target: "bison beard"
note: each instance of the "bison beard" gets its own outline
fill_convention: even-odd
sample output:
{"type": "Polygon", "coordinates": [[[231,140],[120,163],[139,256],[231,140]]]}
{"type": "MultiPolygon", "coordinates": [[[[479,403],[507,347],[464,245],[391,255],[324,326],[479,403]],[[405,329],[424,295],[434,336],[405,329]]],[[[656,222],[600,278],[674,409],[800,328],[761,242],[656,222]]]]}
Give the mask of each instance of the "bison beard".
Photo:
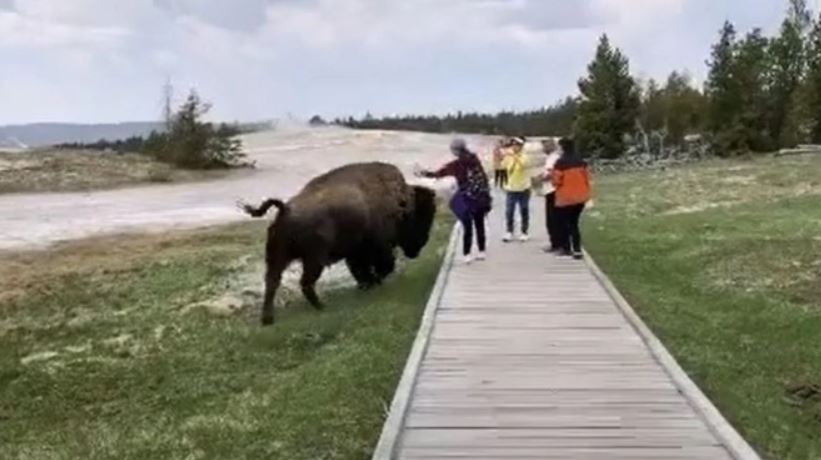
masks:
{"type": "Polygon", "coordinates": [[[303,272],[300,284],[303,295],[315,308],[322,309],[322,304],[315,291],[315,286],[325,267],[344,260],[360,288],[367,289],[382,282],[395,268],[395,247],[400,247],[408,258],[416,258],[427,243],[436,209],[434,192],[426,188],[409,186],[396,166],[380,163],[366,163],[349,165],[333,170],[310,181],[301,192],[287,203],[274,199],[268,199],[257,208],[243,203],[242,210],[254,217],[263,217],[271,207],[277,207],[280,213],[269,227],[266,248],[265,291],[262,312],[262,323],[266,325],[274,323],[274,297],[280,285],[282,274],[293,261],[302,260],[303,272]]]}

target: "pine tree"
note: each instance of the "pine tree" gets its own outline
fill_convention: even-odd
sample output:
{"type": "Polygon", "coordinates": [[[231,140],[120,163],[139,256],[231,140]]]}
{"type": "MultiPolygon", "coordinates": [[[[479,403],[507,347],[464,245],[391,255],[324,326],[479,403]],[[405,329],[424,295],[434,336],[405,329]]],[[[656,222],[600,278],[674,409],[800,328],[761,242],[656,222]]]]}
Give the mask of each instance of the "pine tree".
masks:
{"type": "Polygon", "coordinates": [[[726,21],[721,31],[719,42],[713,46],[711,59],[708,63],[710,68],[708,78],[705,84],[705,90],[709,100],[708,127],[721,145],[720,138],[724,137],[728,128],[728,121],[733,119],[738,110],[740,103],[740,91],[733,74],[733,68],[735,64],[736,32],[734,25],[730,22],[726,21]]]}
{"type": "Polygon", "coordinates": [[[688,74],[673,71],[668,78],[664,90],[666,126],[668,137],[668,143],[679,144],[684,140],[685,135],[699,131],[703,128],[704,114],[706,107],[706,100],[703,94],[692,85],[691,79],[688,74]]]}
{"type": "Polygon", "coordinates": [[[633,131],[639,113],[640,99],[637,85],[629,72],[629,62],[619,49],[612,47],[606,34],[600,40],[594,60],[588,65],[588,76],[578,82],[581,95],[577,124],[578,143],[584,152],[605,158],[617,158],[625,152],[625,136],[633,131]]]}
{"type": "Polygon", "coordinates": [[[771,96],[769,112],[770,114],[769,127],[773,137],[783,146],[791,146],[798,142],[800,135],[800,121],[796,115],[797,92],[801,85],[807,69],[807,55],[805,45],[805,37],[810,25],[810,14],[806,4],[806,0],[790,0],[787,16],[782,23],[779,36],[773,39],[770,49],[770,53],[773,61],[772,79],[770,84],[771,96]]]}
{"type": "Polygon", "coordinates": [[[733,119],[737,132],[739,145],[744,149],[761,152],[774,149],[778,144],[778,137],[768,129],[767,118],[769,113],[767,103],[769,95],[768,81],[770,77],[771,57],[769,52],[770,42],[763,34],[761,29],[753,29],[737,46],[736,56],[733,67],[733,75],[738,86],[739,96],[739,104],[733,119]]]}
{"type": "Polygon", "coordinates": [[[808,120],[811,141],[815,143],[821,143],[821,12],[813,25],[813,29],[810,35],[809,46],[809,52],[808,73],[806,81],[806,92],[807,96],[806,105],[806,113],[808,120]]]}
{"type": "Polygon", "coordinates": [[[709,99],[709,112],[708,127],[713,137],[714,148],[718,155],[726,156],[754,150],[766,149],[770,143],[771,136],[767,134],[767,124],[764,118],[767,112],[768,61],[768,40],[762,36],[760,29],[756,29],[739,42],[736,38],[735,27],[729,22],[724,23],[719,41],[713,48],[709,76],[705,86],[706,94],[709,99]]]}

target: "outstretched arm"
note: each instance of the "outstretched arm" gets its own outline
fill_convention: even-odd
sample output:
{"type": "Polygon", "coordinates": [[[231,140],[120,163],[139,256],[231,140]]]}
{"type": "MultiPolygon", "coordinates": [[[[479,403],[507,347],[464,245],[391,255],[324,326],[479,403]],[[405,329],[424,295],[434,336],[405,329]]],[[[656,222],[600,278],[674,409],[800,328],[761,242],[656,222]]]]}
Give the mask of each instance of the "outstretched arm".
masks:
{"type": "Polygon", "coordinates": [[[452,161],[444,166],[438,170],[434,171],[430,171],[424,170],[419,173],[420,176],[428,178],[433,178],[437,179],[451,176],[455,176],[456,172],[456,162],[452,161]]]}

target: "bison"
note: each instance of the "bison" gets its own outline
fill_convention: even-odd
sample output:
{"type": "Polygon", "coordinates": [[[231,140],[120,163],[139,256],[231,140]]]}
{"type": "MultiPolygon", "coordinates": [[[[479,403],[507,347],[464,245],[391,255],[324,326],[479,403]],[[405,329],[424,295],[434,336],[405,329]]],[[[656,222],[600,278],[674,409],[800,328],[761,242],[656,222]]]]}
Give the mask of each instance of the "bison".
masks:
{"type": "Polygon", "coordinates": [[[313,179],[294,197],[286,203],[276,199],[267,199],[258,207],[240,203],[243,210],[253,217],[263,217],[272,206],[278,208],[278,214],[267,230],[265,289],[261,320],[264,326],[274,323],[273,300],[281,282],[282,274],[293,261],[300,260],[304,266],[300,284],[303,295],[317,310],[324,307],[316,293],[315,286],[325,267],[344,260],[360,288],[367,289],[379,284],[395,270],[394,248],[398,246],[408,258],[416,258],[427,243],[436,210],[435,192],[427,188],[408,185],[397,167],[377,162],[354,164],[340,167],[313,179]]]}

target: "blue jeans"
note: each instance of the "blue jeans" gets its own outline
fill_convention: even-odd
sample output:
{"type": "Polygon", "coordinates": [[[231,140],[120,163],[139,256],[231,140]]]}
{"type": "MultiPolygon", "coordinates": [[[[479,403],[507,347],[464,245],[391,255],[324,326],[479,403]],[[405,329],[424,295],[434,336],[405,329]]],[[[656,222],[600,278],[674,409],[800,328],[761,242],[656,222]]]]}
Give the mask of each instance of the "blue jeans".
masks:
{"type": "Polygon", "coordinates": [[[529,227],[529,203],[531,194],[530,190],[519,192],[507,192],[506,203],[506,216],[507,232],[513,233],[514,229],[514,217],[516,205],[519,207],[521,218],[521,228],[522,234],[527,234],[529,227]]]}

